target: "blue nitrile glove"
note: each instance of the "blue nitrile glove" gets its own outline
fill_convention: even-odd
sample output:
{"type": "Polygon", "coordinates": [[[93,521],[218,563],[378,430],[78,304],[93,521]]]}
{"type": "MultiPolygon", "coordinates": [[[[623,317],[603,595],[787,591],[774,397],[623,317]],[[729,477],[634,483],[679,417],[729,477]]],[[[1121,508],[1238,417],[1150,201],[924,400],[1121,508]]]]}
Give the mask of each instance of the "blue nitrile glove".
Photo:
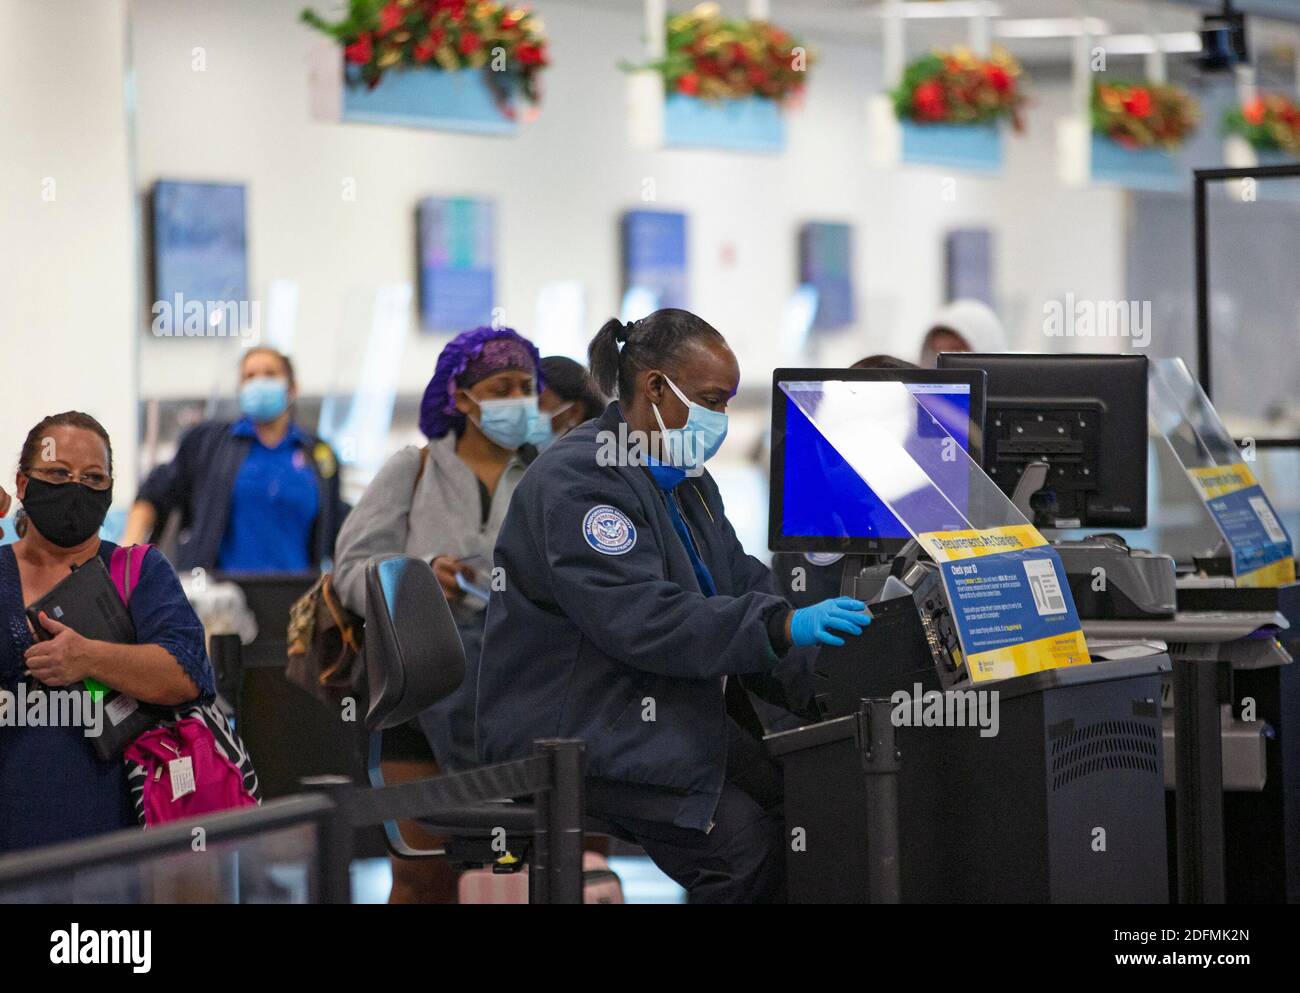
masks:
{"type": "Polygon", "coordinates": [[[797,609],[793,612],[790,629],[791,641],[795,646],[805,647],[817,644],[841,646],[846,642],[833,632],[857,636],[871,621],[871,614],[862,601],[846,596],[841,596],[822,601],[811,606],[797,609]]]}

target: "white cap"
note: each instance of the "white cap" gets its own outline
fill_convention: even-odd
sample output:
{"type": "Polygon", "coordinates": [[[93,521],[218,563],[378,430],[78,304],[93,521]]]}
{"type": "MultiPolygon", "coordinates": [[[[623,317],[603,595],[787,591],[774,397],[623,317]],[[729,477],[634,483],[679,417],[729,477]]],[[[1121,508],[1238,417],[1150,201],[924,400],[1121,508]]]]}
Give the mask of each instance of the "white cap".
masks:
{"type": "Polygon", "coordinates": [[[975,299],[959,299],[948,304],[935,315],[930,330],[939,327],[949,328],[964,339],[972,352],[1005,352],[1008,347],[1006,333],[1000,320],[991,308],[983,302],[975,299]]]}

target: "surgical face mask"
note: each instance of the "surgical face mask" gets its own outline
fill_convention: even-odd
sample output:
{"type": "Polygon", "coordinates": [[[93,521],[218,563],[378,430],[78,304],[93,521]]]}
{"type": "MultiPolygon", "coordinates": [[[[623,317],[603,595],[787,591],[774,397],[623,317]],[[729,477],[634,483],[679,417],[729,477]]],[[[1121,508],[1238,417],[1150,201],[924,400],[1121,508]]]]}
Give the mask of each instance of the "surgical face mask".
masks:
{"type": "Polygon", "coordinates": [[[536,395],[513,398],[476,401],[480,409],[480,418],[476,423],[485,435],[493,442],[505,449],[514,450],[529,441],[539,417],[536,395]]]}
{"type": "Polygon", "coordinates": [[[239,404],[242,413],[257,423],[265,423],[276,419],[287,409],[289,401],[287,380],[279,377],[256,377],[245,382],[239,389],[239,404]]]}
{"type": "Polygon", "coordinates": [[[688,409],[688,420],[682,428],[666,429],[657,405],[652,405],[662,435],[661,448],[667,464],[688,469],[700,467],[719,450],[725,439],[728,429],[728,416],[723,412],[715,411],[689,400],[666,375],[665,380],[676,395],[688,409]]]}
{"type": "Polygon", "coordinates": [[[541,450],[549,446],[557,437],[554,431],[554,418],[573,406],[573,402],[569,402],[549,413],[539,411],[530,429],[527,441],[541,450]]]}
{"type": "Polygon", "coordinates": [[[104,490],[96,490],[76,481],[53,485],[29,475],[22,500],[23,508],[31,523],[48,541],[62,548],[72,548],[81,544],[96,534],[102,525],[112,501],[112,485],[104,490]]]}

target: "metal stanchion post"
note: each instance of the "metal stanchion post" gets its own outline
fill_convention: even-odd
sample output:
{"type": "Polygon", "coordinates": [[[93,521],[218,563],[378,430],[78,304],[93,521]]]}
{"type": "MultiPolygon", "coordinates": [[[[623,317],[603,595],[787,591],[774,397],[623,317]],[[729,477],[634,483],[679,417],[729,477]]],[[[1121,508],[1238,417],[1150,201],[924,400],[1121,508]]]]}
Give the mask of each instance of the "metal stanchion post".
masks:
{"type": "Polygon", "coordinates": [[[351,781],[347,776],[325,775],[301,779],[304,790],[325,795],[334,802],[334,810],[322,821],[318,843],[320,850],[319,866],[320,876],[318,883],[320,901],[329,904],[347,904],[351,902],[350,868],[353,848],[353,827],[349,813],[348,798],[353,788],[351,781]]]}
{"type": "Polygon", "coordinates": [[[583,898],[582,870],[583,848],[583,743],[577,740],[556,739],[536,742],[539,752],[550,755],[554,780],[553,786],[538,806],[538,850],[534,856],[532,871],[535,876],[547,876],[545,901],[539,898],[533,901],[581,905],[583,898]],[[547,842],[543,853],[541,843],[543,835],[547,842]],[[546,859],[544,867],[537,860],[542,857],[546,859]]]}
{"type": "Polygon", "coordinates": [[[858,714],[858,740],[863,769],[867,816],[868,876],[868,894],[871,903],[895,904],[900,902],[900,878],[898,826],[898,775],[901,765],[901,757],[896,744],[896,731],[890,719],[891,704],[887,699],[863,699],[858,714]]]}

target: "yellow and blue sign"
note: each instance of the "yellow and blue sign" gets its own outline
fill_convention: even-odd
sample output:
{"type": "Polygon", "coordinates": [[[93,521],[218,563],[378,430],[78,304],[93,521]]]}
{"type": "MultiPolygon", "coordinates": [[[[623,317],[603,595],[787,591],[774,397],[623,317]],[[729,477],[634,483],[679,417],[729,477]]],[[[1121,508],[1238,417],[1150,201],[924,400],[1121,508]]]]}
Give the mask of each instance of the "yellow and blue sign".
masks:
{"type": "Polygon", "coordinates": [[[1231,549],[1236,584],[1240,587],[1275,587],[1296,581],[1296,574],[1292,541],[1250,469],[1243,462],[1220,466],[1187,469],[1188,474],[1231,549]]]}
{"type": "Polygon", "coordinates": [[[972,682],[1007,678],[1059,667],[1087,664],[1091,661],[1064,571],[1056,552],[1034,527],[1027,524],[980,530],[930,532],[917,535],[921,544],[940,567],[972,682]]]}

